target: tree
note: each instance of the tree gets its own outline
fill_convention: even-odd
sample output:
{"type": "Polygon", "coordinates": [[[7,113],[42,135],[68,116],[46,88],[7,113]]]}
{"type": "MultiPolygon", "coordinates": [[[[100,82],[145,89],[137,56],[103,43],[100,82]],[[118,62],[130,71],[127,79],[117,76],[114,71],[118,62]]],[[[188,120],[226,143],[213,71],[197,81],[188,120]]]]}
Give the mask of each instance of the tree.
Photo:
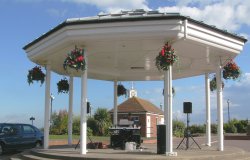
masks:
{"type": "Polygon", "coordinates": [[[185,124],[184,122],[177,120],[173,120],[173,132],[174,136],[179,137],[183,137],[184,136],[185,124]]]}
{"type": "Polygon", "coordinates": [[[108,135],[108,129],[111,125],[111,119],[110,114],[109,114],[107,109],[105,108],[98,108],[96,111],[95,115],[94,113],[94,118],[96,121],[98,127],[98,131],[100,136],[107,135],[108,135]]]}
{"type": "Polygon", "coordinates": [[[80,135],[80,116],[77,116],[73,118],[73,122],[72,131],[74,135],[80,135]]]}
{"type": "Polygon", "coordinates": [[[61,135],[63,134],[67,134],[68,129],[67,128],[68,114],[67,110],[60,110],[57,114],[55,111],[52,115],[52,121],[51,130],[51,134],[61,135]]]}
{"type": "Polygon", "coordinates": [[[89,117],[87,121],[87,127],[91,129],[93,134],[94,135],[98,135],[99,133],[99,129],[97,123],[97,122],[93,117],[89,117]]]}

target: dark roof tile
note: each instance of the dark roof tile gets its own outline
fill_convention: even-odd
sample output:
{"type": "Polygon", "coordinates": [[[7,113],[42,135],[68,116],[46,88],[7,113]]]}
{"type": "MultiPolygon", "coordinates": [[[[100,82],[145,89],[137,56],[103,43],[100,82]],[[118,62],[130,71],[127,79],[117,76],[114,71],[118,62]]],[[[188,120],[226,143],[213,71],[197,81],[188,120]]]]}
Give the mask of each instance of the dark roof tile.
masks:
{"type": "MultiPolygon", "coordinates": [[[[118,112],[126,113],[130,112],[133,113],[144,112],[148,112],[152,113],[159,114],[163,115],[163,111],[150,102],[146,100],[137,97],[133,97],[131,98],[130,98],[119,105],[118,106],[118,112]]],[[[113,112],[113,109],[109,111],[109,112],[113,112]]]]}

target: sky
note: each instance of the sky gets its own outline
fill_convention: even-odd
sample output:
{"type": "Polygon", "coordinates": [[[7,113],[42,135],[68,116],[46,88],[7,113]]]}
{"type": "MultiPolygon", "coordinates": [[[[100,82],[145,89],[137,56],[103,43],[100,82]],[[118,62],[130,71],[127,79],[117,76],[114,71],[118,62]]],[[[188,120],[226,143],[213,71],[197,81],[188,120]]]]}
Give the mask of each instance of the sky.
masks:
{"type": "MultiPolygon", "coordinates": [[[[22,48],[31,41],[40,36],[64,21],[68,18],[94,16],[100,13],[114,13],[123,10],[141,9],[150,10],[158,10],[162,12],[180,12],[182,15],[189,16],[194,19],[203,21],[208,24],[248,38],[250,33],[250,23],[249,19],[250,11],[250,1],[214,0],[101,0],[0,0],[0,41],[0,57],[1,55],[0,70],[1,75],[0,82],[0,122],[11,122],[30,123],[30,117],[34,115],[35,119],[34,124],[39,127],[43,127],[45,96],[45,86],[35,83],[29,86],[27,82],[27,71],[35,66],[26,56],[26,54],[22,48]]],[[[242,72],[241,78],[236,81],[225,81],[225,87],[223,91],[223,97],[224,119],[227,123],[227,101],[229,98],[230,114],[231,118],[244,119],[250,119],[250,107],[249,103],[250,93],[250,70],[249,65],[250,53],[250,46],[247,41],[241,54],[235,60],[240,67],[242,72]]],[[[189,101],[193,103],[193,112],[191,116],[191,123],[196,124],[201,124],[205,123],[205,90],[204,75],[194,77],[176,80],[172,81],[177,94],[173,97],[173,118],[185,121],[185,115],[182,113],[183,101],[189,101]]],[[[113,82],[96,80],[88,80],[88,98],[94,110],[100,107],[110,109],[113,107],[113,82]]],[[[142,81],[134,83],[134,87],[138,92],[138,97],[149,100],[157,106],[164,102],[162,94],[163,82],[159,81],[142,81]]],[[[55,98],[53,102],[53,113],[63,109],[68,109],[68,94],[57,94],[57,83],[62,77],[52,72],[51,91],[55,98]]],[[[73,109],[75,117],[80,114],[80,78],[74,78],[74,102],[73,109]]],[[[216,124],[216,92],[211,92],[211,112],[212,122],[216,124]]],[[[127,88],[131,88],[131,82],[121,82],[127,88]]],[[[118,104],[127,99],[124,97],[118,97],[118,104]]]]}

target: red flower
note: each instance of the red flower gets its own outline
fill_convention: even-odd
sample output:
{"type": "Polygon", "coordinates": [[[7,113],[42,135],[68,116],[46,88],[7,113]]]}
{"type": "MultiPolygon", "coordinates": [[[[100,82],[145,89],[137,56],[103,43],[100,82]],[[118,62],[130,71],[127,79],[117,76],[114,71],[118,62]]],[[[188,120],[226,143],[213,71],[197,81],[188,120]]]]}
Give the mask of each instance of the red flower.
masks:
{"type": "Polygon", "coordinates": [[[78,63],[79,62],[83,61],[83,59],[84,59],[82,55],[78,57],[77,58],[78,63]]]}
{"type": "Polygon", "coordinates": [[[165,51],[164,50],[164,46],[161,51],[161,55],[164,56],[165,51]]]}

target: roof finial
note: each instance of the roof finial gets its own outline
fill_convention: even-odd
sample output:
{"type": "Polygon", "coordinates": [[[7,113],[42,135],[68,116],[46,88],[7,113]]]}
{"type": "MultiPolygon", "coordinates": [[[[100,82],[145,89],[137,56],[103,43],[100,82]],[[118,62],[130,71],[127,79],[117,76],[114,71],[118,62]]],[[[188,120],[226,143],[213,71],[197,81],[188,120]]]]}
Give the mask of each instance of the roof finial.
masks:
{"type": "Polygon", "coordinates": [[[136,97],[137,97],[137,92],[134,88],[134,82],[132,80],[131,84],[131,88],[129,92],[130,92],[129,97],[129,98],[136,97]]]}

